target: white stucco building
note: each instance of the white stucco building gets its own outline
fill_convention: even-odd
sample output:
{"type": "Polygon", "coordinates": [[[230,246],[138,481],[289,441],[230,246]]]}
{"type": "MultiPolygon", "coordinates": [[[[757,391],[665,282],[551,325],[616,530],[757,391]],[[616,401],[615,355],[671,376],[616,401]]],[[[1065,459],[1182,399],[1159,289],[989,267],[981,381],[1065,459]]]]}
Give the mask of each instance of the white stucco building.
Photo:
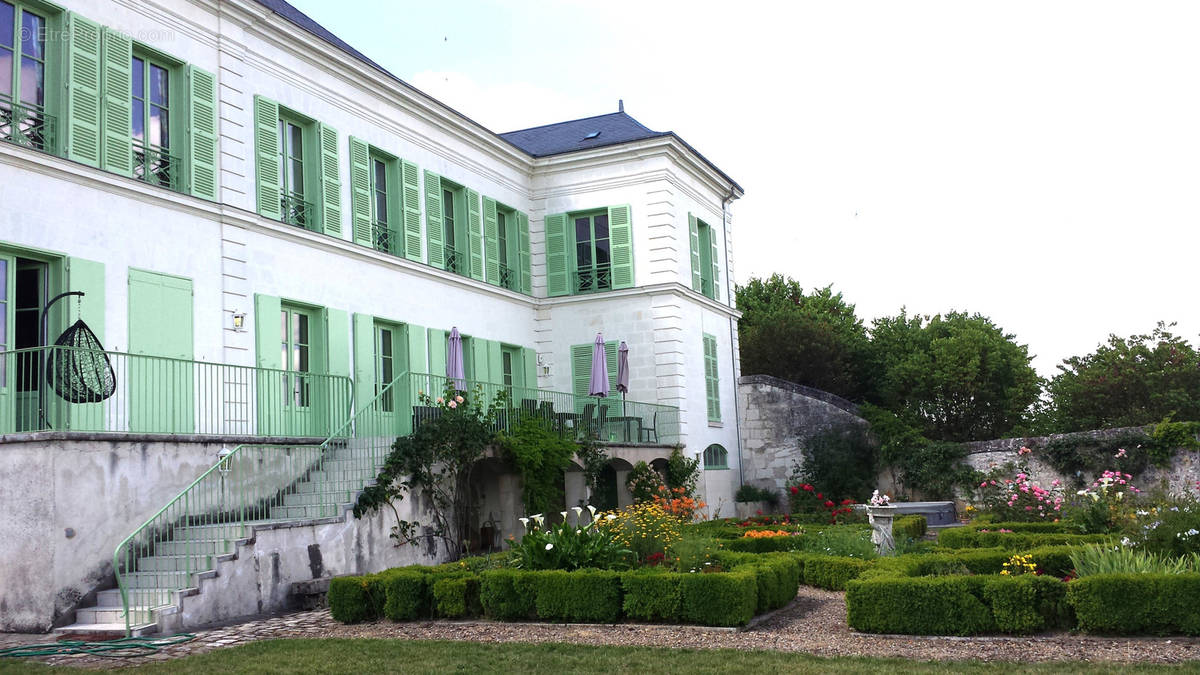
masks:
{"type": "MultiPolygon", "coordinates": [[[[59,444],[79,437],[233,444],[263,437],[323,437],[400,373],[445,373],[446,335],[454,326],[466,337],[467,378],[528,392],[535,389],[587,396],[580,360],[597,335],[629,345],[629,402],[645,402],[633,433],[623,421],[601,428],[599,438],[621,448],[680,443],[692,457],[709,450],[701,487],[709,502],[731,502],[738,480],[736,311],[732,307],[731,203],[743,194],[735,182],[675,134],[648,130],[623,111],[497,135],[398,79],[281,0],[0,0],[0,187],[0,352],[0,458],[54,430],[59,444]],[[48,387],[39,352],[80,316],[114,354],[115,394],[102,403],[66,403],[48,387]],[[352,391],[330,395],[324,422],[308,411],[323,389],[336,390],[345,381],[352,391]],[[43,329],[39,308],[63,290],[86,293],[57,303],[43,329]],[[143,356],[169,357],[160,373],[143,356]]],[[[0,493],[7,506],[25,498],[11,485],[0,493]]],[[[93,503],[128,498],[114,488],[93,503]]],[[[68,573],[55,588],[81,585],[68,573]]],[[[196,458],[195,476],[213,461],[196,458]]],[[[414,405],[410,391],[397,405],[414,405]]]]}

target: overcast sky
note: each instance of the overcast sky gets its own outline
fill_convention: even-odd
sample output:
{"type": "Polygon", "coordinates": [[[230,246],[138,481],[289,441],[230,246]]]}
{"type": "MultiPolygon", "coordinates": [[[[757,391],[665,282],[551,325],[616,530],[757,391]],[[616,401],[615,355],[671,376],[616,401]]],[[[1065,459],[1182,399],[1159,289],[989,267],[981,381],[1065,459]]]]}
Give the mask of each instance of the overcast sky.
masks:
{"type": "Polygon", "coordinates": [[[615,111],[622,97],[626,111],[653,130],[674,130],[741,184],[747,195],[733,205],[735,281],[778,272],[794,277],[808,290],[833,283],[869,322],[905,307],[920,314],[962,310],[985,314],[1030,347],[1038,372],[1050,377],[1063,357],[1091,351],[1110,334],[1148,333],[1158,319],[1180,322],[1176,330],[1195,345],[1200,328],[1196,305],[1200,224],[1200,2],[967,2],[711,2],[683,1],[526,2],[369,0],[292,0],[293,4],[398,76],[497,132],[615,111]]]}

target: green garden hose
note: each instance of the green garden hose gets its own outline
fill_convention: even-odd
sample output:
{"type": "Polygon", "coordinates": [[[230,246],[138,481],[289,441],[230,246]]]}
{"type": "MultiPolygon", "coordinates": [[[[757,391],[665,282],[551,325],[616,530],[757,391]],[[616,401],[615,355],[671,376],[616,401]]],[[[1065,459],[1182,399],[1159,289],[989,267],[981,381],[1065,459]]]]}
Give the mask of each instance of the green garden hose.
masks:
{"type": "Polygon", "coordinates": [[[130,657],[145,656],[159,652],[163,648],[193,640],[195,635],[185,633],[163,638],[122,638],[108,641],[92,642],[72,640],[50,643],[36,644],[0,649],[0,657],[16,657],[21,658],[43,656],[84,654],[113,657],[130,657]]]}

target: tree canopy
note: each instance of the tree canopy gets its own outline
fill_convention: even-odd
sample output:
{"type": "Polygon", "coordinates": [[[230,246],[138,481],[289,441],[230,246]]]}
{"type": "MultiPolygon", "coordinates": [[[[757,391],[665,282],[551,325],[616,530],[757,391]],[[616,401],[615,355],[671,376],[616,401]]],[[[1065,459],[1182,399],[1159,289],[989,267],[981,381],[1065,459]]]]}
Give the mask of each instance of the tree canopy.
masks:
{"type": "Polygon", "coordinates": [[[1123,338],[1112,335],[1092,353],[1065,359],[1047,388],[1050,399],[1048,417],[1051,431],[1062,432],[1151,424],[1172,416],[1180,420],[1200,420],[1200,355],[1187,341],[1171,333],[1169,329],[1175,325],[1159,322],[1151,333],[1123,338]]]}

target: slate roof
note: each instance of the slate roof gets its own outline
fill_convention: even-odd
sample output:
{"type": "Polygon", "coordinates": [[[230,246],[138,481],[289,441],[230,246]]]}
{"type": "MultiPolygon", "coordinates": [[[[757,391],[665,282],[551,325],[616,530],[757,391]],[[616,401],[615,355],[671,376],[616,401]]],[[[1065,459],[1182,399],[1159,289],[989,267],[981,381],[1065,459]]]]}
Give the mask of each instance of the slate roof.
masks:
{"type": "Polygon", "coordinates": [[[581,150],[670,135],[669,132],[658,132],[649,129],[622,111],[597,116],[545,125],[499,134],[503,138],[534,157],[543,157],[581,150]]]}
{"type": "MultiPolygon", "coordinates": [[[[658,132],[649,129],[622,111],[497,134],[492,132],[465,115],[438,101],[438,103],[463,118],[536,158],[666,136],[674,137],[701,160],[740,191],[742,187],[672,131],[658,132]],[[600,132],[591,138],[586,137],[595,132],[600,132]]],[[[340,49],[360,61],[376,69],[412,90],[433,100],[342,40],[285,0],[255,0],[261,5],[308,32],[340,49]]]]}

